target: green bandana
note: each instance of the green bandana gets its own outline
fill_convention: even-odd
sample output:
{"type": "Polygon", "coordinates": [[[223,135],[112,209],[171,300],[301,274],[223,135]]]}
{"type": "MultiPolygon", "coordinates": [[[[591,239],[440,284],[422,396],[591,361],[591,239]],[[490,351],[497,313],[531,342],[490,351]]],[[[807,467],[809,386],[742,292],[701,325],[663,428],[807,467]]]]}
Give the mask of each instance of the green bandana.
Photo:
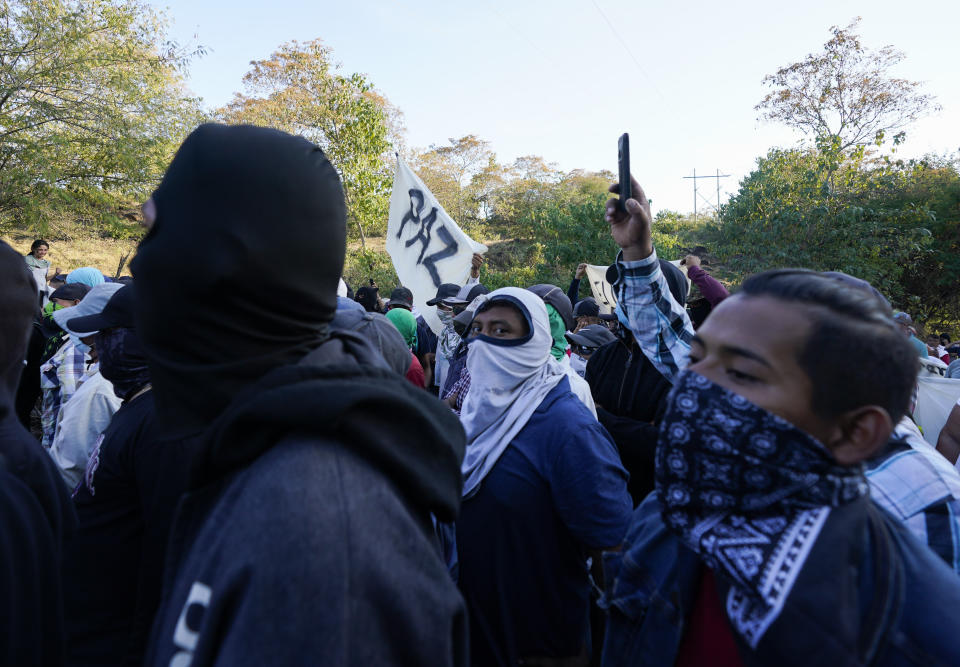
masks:
{"type": "Polygon", "coordinates": [[[551,355],[559,361],[561,361],[565,355],[568,344],[565,335],[566,331],[566,327],[562,317],[558,311],[551,304],[545,304],[548,314],[553,342],[551,349],[551,355]]]}

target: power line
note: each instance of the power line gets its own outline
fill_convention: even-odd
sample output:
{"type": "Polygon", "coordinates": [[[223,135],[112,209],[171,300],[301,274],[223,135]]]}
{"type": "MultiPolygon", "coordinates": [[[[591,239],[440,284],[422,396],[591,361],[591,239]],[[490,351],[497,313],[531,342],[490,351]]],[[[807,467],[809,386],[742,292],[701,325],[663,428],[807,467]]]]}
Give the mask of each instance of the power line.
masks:
{"type": "Polygon", "coordinates": [[[595,0],[591,0],[594,7],[604,20],[613,34],[630,57],[642,75],[649,83],[662,100],[666,102],[666,98],[660,90],[653,79],[649,76],[631,50],[624,39],[622,38],[612,22],[611,22],[595,0]]]}
{"type": "Polygon", "coordinates": [[[699,192],[697,182],[700,179],[716,179],[716,184],[717,202],[715,208],[718,215],[720,206],[720,179],[730,177],[728,174],[721,174],[717,168],[715,175],[701,176],[697,176],[695,168],[692,176],[682,177],[685,179],[692,179],[694,187],[694,221],[696,224],[698,213],[697,206],[698,200],[698,196],[703,199],[709,206],[713,206],[706,198],[706,197],[699,192]]]}

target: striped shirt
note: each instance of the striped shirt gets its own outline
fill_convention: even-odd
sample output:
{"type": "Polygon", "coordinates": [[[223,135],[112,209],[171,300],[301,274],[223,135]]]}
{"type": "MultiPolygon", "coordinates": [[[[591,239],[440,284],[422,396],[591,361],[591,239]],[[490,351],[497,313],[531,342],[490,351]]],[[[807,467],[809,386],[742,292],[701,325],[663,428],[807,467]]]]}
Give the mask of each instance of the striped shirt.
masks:
{"type": "Polygon", "coordinates": [[[690,344],[694,334],[692,324],[685,309],[673,298],[654,249],[650,257],[635,261],[622,261],[622,252],[613,267],[616,273],[610,281],[616,291],[618,302],[625,313],[635,340],[644,354],[665,379],[672,383],[678,373],[688,365],[690,344]]]}

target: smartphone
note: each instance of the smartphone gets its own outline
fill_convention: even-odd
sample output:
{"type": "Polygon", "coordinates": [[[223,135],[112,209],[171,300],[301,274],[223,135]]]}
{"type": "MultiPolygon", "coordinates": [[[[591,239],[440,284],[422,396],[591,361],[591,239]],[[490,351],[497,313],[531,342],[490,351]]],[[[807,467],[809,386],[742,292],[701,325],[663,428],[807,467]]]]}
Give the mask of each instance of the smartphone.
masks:
{"type": "Polygon", "coordinates": [[[618,140],[619,185],[619,197],[618,206],[619,210],[625,212],[625,201],[633,197],[631,176],[630,172],[629,139],[628,133],[623,133],[618,140]]]}

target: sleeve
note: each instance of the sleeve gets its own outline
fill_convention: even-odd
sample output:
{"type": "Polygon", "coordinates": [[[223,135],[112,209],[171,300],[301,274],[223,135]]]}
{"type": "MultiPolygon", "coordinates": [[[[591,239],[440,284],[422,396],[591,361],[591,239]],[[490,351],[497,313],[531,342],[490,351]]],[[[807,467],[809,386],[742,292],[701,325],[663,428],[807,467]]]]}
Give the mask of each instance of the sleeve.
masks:
{"type": "Polygon", "coordinates": [[[579,292],[581,279],[575,278],[571,282],[567,294],[567,295],[572,305],[576,305],[576,304],[579,299],[579,292]]]}
{"type": "Polygon", "coordinates": [[[718,281],[700,267],[696,266],[691,266],[688,270],[688,276],[693,283],[696,284],[704,298],[708,301],[711,307],[715,307],[726,298],[729,296],[728,290],[718,281]]]}
{"type": "Polygon", "coordinates": [[[566,430],[571,434],[560,443],[553,466],[551,493],[561,519],[575,537],[590,550],[617,546],[621,543],[632,512],[632,501],[627,489],[628,474],[621,464],[616,448],[609,435],[598,422],[580,425],[566,430]]]}
{"type": "Polygon", "coordinates": [[[635,261],[622,261],[622,253],[613,268],[616,273],[613,283],[620,306],[626,313],[632,334],[643,353],[666,379],[672,383],[678,373],[688,365],[690,345],[693,335],[693,328],[687,312],[673,297],[654,250],[648,258],[635,261]]]}
{"type": "Polygon", "coordinates": [[[464,286],[471,286],[475,285],[479,283],[479,278],[476,278],[471,275],[464,284],[464,286]]]}

